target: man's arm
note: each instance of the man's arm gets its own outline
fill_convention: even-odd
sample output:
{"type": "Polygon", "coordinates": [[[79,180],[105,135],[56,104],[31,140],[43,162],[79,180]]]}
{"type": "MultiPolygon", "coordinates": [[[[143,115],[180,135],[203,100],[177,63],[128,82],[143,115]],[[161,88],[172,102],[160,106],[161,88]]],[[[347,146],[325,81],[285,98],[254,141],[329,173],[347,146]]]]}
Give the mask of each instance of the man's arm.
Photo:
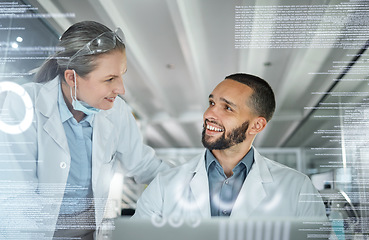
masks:
{"type": "Polygon", "coordinates": [[[310,179],[306,176],[303,184],[301,188],[298,205],[297,212],[298,217],[316,217],[321,218],[319,217],[326,219],[326,210],[322,199],[319,193],[313,185],[310,179]]]}

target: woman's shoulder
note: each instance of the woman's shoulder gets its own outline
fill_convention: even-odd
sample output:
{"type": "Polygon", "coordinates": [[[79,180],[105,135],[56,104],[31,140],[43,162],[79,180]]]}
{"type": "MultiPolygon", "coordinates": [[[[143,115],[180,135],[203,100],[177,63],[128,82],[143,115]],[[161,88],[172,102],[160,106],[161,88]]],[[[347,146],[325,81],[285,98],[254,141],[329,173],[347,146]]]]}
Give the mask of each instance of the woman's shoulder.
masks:
{"type": "Polygon", "coordinates": [[[14,101],[25,101],[28,99],[28,95],[33,101],[35,99],[38,94],[38,93],[41,88],[40,84],[33,82],[29,82],[21,84],[20,83],[12,82],[2,82],[0,89],[4,90],[5,92],[3,99],[5,103],[7,101],[11,103],[14,101]]]}
{"type": "Polygon", "coordinates": [[[32,97],[33,96],[37,96],[42,88],[44,84],[33,82],[29,82],[27,83],[26,83],[22,85],[21,85],[26,92],[32,97]]]}
{"type": "Polygon", "coordinates": [[[59,83],[58,79],[55,79],[45,83],[29,82],[22,84],[21,87],[29,94],[32,99],[33,96],[33,98],[37,97],[40,93],[45,92],[49,93],[53,91],[52,90],[58,87],[59,83]]]}

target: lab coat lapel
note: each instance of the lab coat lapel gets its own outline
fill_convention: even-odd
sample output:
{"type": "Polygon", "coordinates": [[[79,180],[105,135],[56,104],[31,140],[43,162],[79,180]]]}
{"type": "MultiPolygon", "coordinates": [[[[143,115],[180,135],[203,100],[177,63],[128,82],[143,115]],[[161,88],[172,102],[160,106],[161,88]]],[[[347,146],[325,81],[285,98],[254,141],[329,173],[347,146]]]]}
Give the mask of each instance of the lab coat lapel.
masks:
{"type": "Polygon", "coordinates": [[[113,124],[109,117],[110,110],[104,111],[95,114],[93,125],[93,134],[92,157],[92,164],[93,168],[92,177],[92,181],[93,187],[96,187],[99,170],[102,163],[99,159],[108,162],[111,160],[109,155],[106,154],[109,148],[113,143],[112,142],[113,140],[108,138],[111,136],[113,128],[113,124]]]}
{"type": "Polygon", "coordinates": [[[197,205],[198,209],[198,210],[203,218],[210,218],[211,216],[210,209],[209,190],[208,179],[206,170],[205,165],[205,152],[201,157],[196,168],[192,179],[190,183],[190,188],[197,205]]]}
{"type": "Polygon", "coordinates": [[[266,192],[263,185],[265,183],[273,181],[271,174],[265,162],[263,157],[254,149],[254,159],[255,161],[249,173],[246,178],[235,203],[231,215],[233,217],[246,218],[250,216],[255,209],[259,206],[262,201],[266,196],[266,192]]]}
{"type": "Polygon", "coordinates": [[[69,151],[69,147],[68,144],[64,130],[64,128],[60,120],[60,116],[57,114],[53,114],[45,123],[43,127],[44,129],[48,134],[64,151],[68,156],[70,155],[69,151]]]}
{"type": "Polygon", "coordinates": [[[102,165],[105,161],[107,162],[111,161],[111,156],[108,154],[112,144],[113,139],[108,138],[111,136],[113,128],[113,124],[109,117],[110,110],[109,110],[96,113],[93,124],[93,134],[92,157],[92,187],[95,200],[95,219],[96,223],[101,223],[104,213],[104,208],[100,206],[105,206],[106,201],[104,185],[106,180],[106,176],[100,176],[100,170],[102,165]]]}
{"type": "Polygon", "coordinates": [[[55,79],[45,84],[41,89],[39,94],[39,98],[37,98],[35,105],[38,111],[45,116],[46,119],[43,126],[44,131],[63,149],[69,157],[69,149],[68,144],[62,123],[61,123],[58,105],[57,101],[58,97],[59,79],[57,76],[55,79]]]}

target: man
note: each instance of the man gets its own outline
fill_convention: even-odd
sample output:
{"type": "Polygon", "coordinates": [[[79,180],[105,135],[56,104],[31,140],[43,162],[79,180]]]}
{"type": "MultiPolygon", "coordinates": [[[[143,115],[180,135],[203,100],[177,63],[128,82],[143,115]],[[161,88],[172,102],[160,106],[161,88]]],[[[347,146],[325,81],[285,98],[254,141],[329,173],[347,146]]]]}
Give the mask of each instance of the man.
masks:
{"type": "Polygon", "coordinates": [[[267,82],[258,77],[246,74],[233,74],[225,78],[213,91],[209,96],[209,106],[203,116],[204,124],[202,136],[202,142],[206,149],[202,155],[181,166],[159,174],[146,189],[139,200],[134,218],[168,218],[173,220],[181,218],[208,218],[216,216],[226,216],[242,218],[266,216],[275,217],[320,217],[325,218],[325,207],[318,193],[307,176],[297,171],[261,156],[252,145],[256,135],[262,131],[274,113],[275,107],[275,100],[273,91],[267,82]]]}

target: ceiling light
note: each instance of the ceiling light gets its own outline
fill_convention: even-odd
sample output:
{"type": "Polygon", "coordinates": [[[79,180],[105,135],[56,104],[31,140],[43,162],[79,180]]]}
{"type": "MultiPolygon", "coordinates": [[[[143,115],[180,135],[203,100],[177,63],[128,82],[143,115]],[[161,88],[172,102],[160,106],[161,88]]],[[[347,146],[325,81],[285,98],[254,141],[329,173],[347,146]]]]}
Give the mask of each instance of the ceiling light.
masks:
{"type": "Polygon", "coordinates": [[[18,42],[22,42],[23,40],[23,38],[19,36],[16,38],[17,43],[18,42]]]}
{"type": "Polygon", "coordinates": [[[14,42],[11,44],[12,48],[18,48],[18,44],[15,42],[14,42]]]}

